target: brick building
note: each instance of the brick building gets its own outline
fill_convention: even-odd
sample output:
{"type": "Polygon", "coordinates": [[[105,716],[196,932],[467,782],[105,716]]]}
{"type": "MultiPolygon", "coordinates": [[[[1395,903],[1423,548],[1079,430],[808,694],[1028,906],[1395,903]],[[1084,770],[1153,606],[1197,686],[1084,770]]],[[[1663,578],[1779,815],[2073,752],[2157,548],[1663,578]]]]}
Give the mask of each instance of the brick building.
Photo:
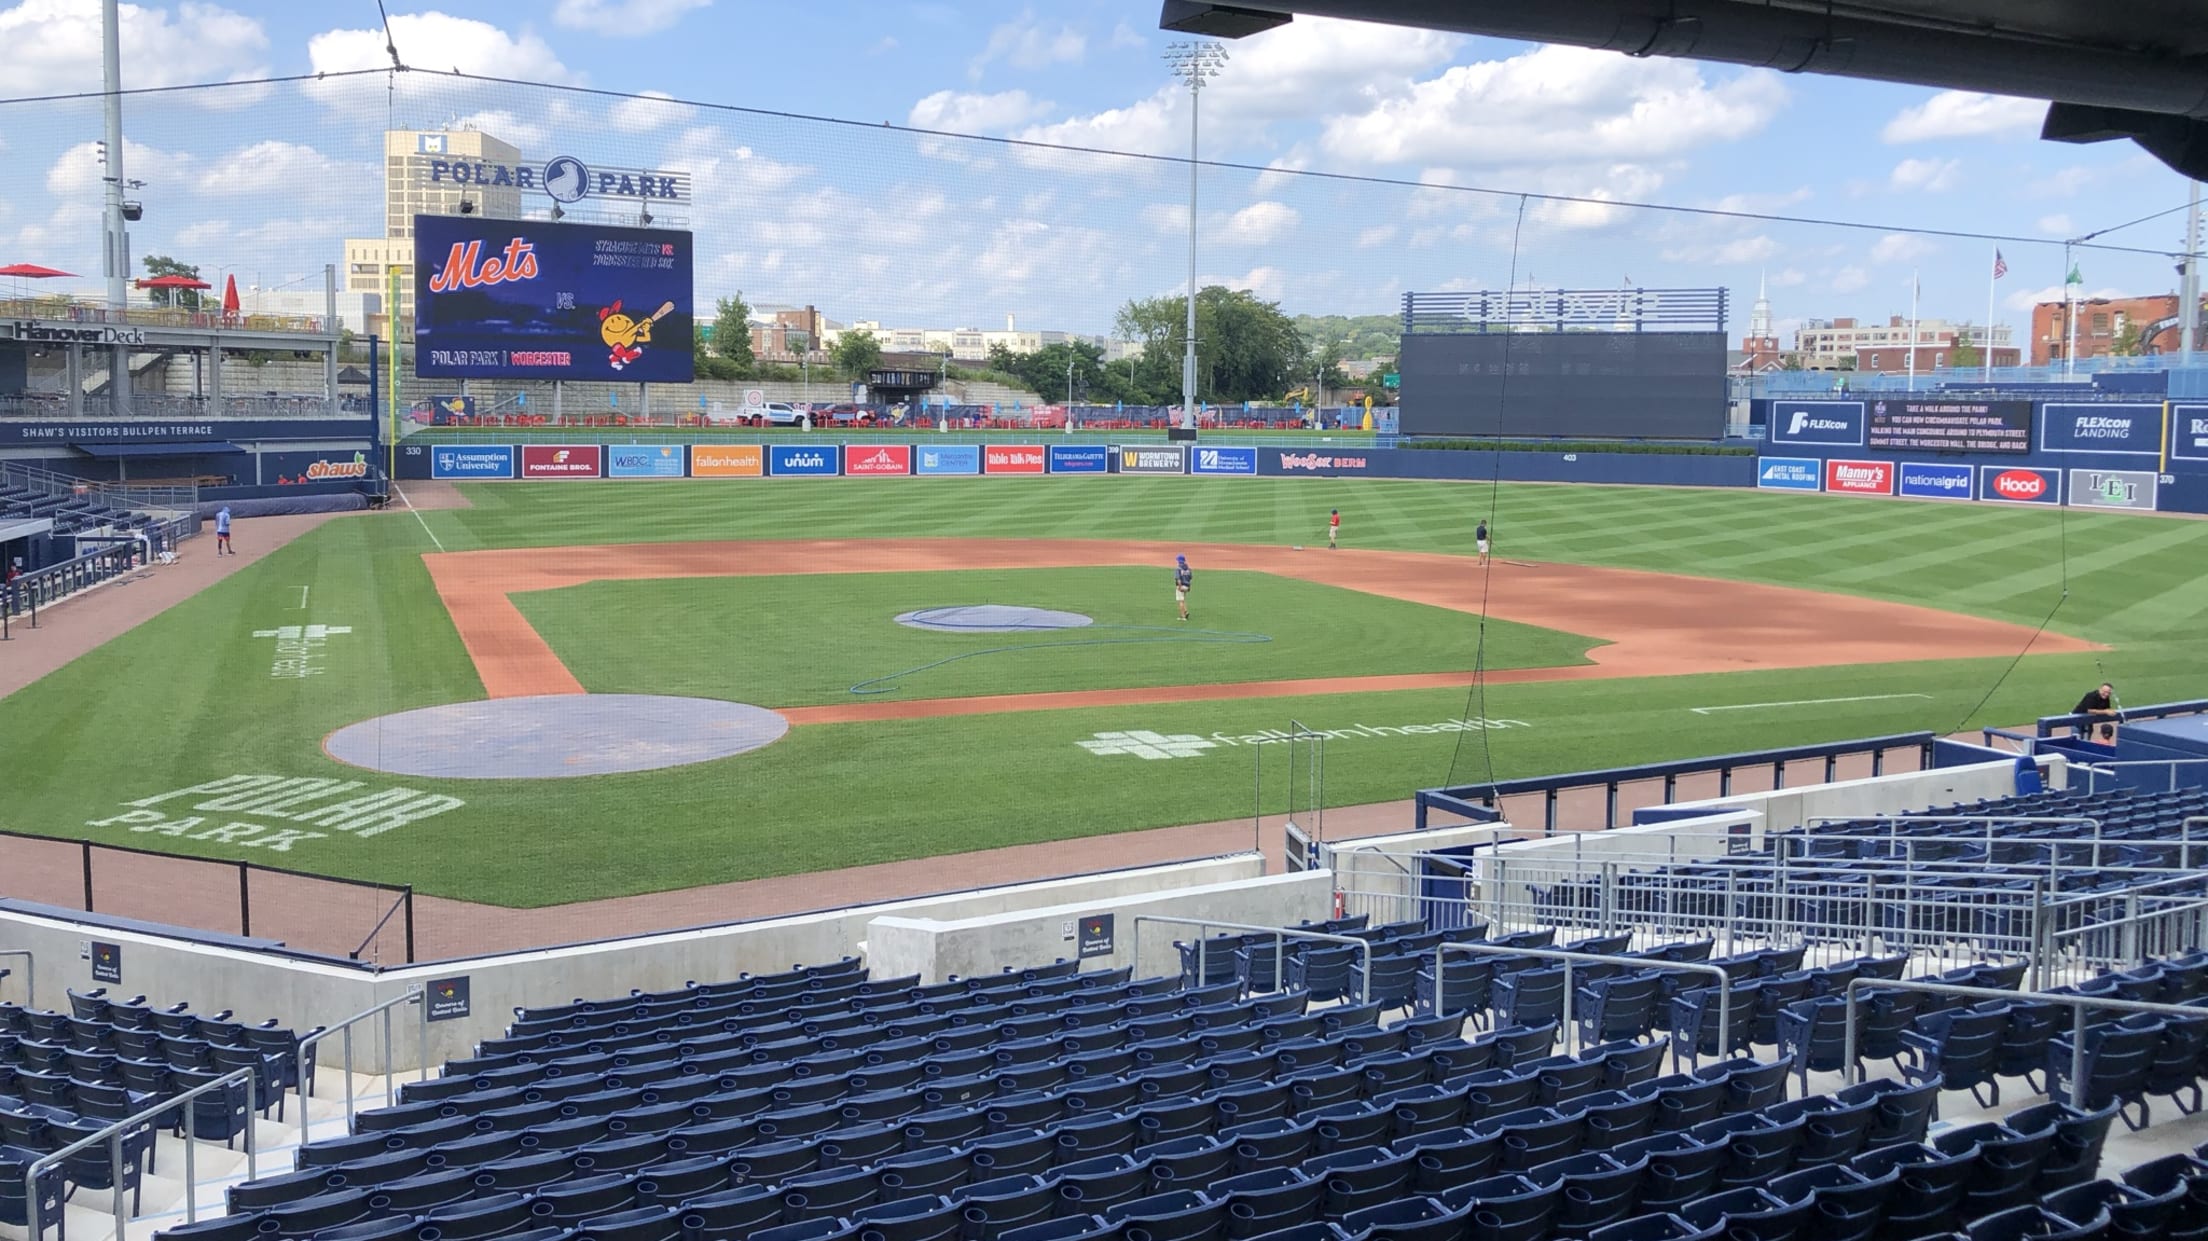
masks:
{"type": "MultiPolygon", "coordinates": [[[[2137,332],[2136,352],[2144,354],[2173,354],[2179,352],[2181,340],[2177,294],[2136,297],[2080,299],[2076,304],[2076,356],[2081,359],[2110,355],[2130,328],[2137,332]]],[[[2070,343],[2069,302],[2041,302],[2032,309],[2031,358],[2033,365],[2049,365],[2064,361],[2070,343]]],[[[2196,348],[2208,347],[2207,321],[2196,327],[2196,348]]]]}
{"type": "MultiPolygon", "coordinates": [[[[1911,330],[1906,316],[1894,315],[1884,324],[1864,323],[1852,318],[1810,321],[1798,331],[1796,349],[1809,369],[1845,369],[1881,373],[1904,373],[1910,370],[1911,330]]],[[[2011,329],[2006,325],[1993,325],[1990,335],[1984,325],[1952,323],[1944,319],[1920,318],[1915,325],[1916,371],[1923,372],[1955,366],[1955,350],[1965,342],[1980,352],[1972,365],[1984,365],[1989,351],[1995,367],[2019,365],[2022,351],[2011,342],[2011,329]]]]}

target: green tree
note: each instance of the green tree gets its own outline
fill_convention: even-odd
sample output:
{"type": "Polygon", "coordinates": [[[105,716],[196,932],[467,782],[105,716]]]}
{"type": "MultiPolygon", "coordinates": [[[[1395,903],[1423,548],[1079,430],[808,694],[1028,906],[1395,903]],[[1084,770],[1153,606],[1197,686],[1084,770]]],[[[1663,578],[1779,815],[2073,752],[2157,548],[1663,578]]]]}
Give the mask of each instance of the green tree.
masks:
{"type": "MultiPolygon", "coordinates": [[[[1209,285],[1197,294],[1197,400],[1222,403],[1273,398],[1294,385],[1308,352],[1303,338],[1277,305],[1246,291],[1209,285]]],[[[1169,404],[1180,400],[1180,365],[1185,345],[1185,300],[1171,296],[1126,302],[1114,320],[1119,338],[1144,342],[1143,363],[1137,368],[1138,380],[1156,400],[1169,404]]]]}
{"type": "Polygon", "coordinates": [[[2138,356],[2144,352],[2144,338],[2137,323],[2127,317],[2116,333],[2110,345],[2109,354],[2116,356],[2138,356]]]}
{"type": "Polygon", "coordinates": [[[862,380],[880,363],[882,352],[879,342],[869,330],[858,329],[845,332],[839,337],[831,355],[834,366],[846,378],[862,380]]]}
{"type": "MultiPolygon", "coordinates": [[[[181,276],[196,280],[201,278],[199,266],[184,263],[164,255],[147,255],[141,260],[149,278],[168,276],[181,276]]],[[[202,290],[155,288],[147,291],[154,305],[165,307],[174,307],[196,310],[202,306],[202,290]]]]}
{"type": "Polygon", "coordinates": [[[717,299],[712,337],[714,353],[735,366],[734,378],[748,375],[757,363],[751,345],[749,321],[751,309],[739,291],[736,295],[717,299]]]}
{"type": "Polygon", "coordinates": [[[1968,340],[1959,339],[1950,354],[1950,366],[1956,369],[1966,369],[1981,366],[1984,360],[1982,353],[1976,345],[1968,340]]]}

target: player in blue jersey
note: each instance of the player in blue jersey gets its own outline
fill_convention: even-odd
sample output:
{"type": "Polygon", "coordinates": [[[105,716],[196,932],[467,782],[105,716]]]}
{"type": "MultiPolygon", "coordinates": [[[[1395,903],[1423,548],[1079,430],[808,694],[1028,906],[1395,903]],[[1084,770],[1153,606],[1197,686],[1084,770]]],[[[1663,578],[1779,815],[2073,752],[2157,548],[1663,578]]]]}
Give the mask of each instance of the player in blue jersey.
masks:
{"type": "Polygon", "coordinates": [[[1189,621],[1188,594],[1192,584],[1192,571],[1185,555],[1178,555],[1176,559],[1175,582],[1175,596],[1181,622],[1189,621]]]}

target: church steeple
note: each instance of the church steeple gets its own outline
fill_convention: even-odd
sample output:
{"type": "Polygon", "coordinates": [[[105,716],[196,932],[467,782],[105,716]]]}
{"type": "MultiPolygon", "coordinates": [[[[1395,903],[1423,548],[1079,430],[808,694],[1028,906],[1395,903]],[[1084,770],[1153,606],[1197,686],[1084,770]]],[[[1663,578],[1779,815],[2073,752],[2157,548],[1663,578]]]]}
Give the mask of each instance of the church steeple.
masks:
{"type": "Polygon", "coordinates": [[[1747,335],[1754,338],[1769,338],[1772,334],[1771,308],[1767,294],[1767,281],[1765,275],[1759,273],[1759,284],[1758,295],[1752,310],[1747,335]]]}

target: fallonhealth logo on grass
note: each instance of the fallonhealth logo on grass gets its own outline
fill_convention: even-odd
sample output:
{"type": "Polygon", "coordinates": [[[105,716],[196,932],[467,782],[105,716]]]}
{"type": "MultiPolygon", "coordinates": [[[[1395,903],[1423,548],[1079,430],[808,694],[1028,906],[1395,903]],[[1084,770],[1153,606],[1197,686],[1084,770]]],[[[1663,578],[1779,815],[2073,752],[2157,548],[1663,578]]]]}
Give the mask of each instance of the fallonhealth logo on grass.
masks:
{"type": "Polygon", "coordinates": [[[1099,732],[1074,744],[1098,756],[1131,756],[1149,760],[1191,758],[1220,749],[1288,743],[1292,740],[1356,741],[1525,728],[1532,726],[1520,720],[1471,717],[1424,724],[1370,726],[1362,723],[1335,729],[1308,730],[1297,735],[1273,728],[1250,734],[1233,734],[1222,731],[1206,735],[1183,733],[1167,734],[1145,729],[1099,732]]]}

